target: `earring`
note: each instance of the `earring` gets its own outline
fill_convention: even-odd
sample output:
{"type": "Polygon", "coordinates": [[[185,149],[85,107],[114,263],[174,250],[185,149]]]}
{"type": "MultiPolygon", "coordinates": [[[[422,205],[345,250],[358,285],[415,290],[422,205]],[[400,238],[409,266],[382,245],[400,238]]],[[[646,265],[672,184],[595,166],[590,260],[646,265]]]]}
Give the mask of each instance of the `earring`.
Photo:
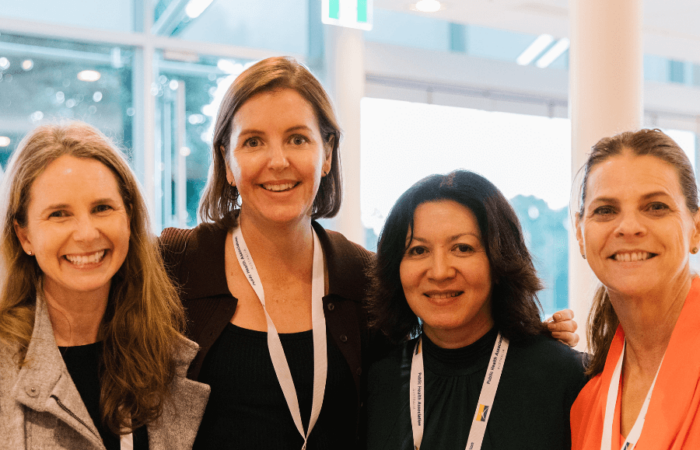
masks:
{"type": "Polygon", "coordinates": [[[694,247],[691,249],[691,253],[693,254],[697,254],[699,250],[698,247],[694,247]]]}
{"type": "Polygon", "coordinates": [[[581,255],[584,260],[586,260],[586,256],[587,255],[583,254],[581,255]]]}
{"type": "Polygon", "coordinates": [[[30,256],[32,256],[33,253],[30,251],[29,251],[26,253],[30,256]]]}

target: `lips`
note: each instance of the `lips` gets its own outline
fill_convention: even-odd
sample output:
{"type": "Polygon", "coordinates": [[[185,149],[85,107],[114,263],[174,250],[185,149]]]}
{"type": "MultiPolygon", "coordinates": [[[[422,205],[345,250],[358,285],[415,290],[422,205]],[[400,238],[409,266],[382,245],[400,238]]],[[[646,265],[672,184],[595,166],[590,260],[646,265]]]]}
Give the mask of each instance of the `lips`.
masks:
{"type": "Polygon", "coordinates": [[[72,264],[78,267],[82,267],[91,264],[96,264],[102,261],[107,251],[103,249],[92,253],[87,254],[75,255],[64,255],[65,259],[72,264]]]}

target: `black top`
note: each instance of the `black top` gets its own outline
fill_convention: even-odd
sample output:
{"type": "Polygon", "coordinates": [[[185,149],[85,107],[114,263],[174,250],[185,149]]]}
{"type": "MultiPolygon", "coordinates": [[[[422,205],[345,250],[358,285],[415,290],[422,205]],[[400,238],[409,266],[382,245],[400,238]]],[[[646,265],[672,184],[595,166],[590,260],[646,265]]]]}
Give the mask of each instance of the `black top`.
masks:
{"type": "MultiPolygon", "coordinates": [[[[350,409],[354,411],[350,425],[359,431],[357,447],[364,447],[363,428],[360,428],[360,417],[365,418],[366,376],[369,366],[387,353],[389,347],[388,342],[382,334],[371,331],[367,325],[368,318],[363,303],[370,280],[368,274],[373,261],[373,254],[336,232],[324,230],[318,223],[312,222],[321,243],[327,272],[328,292],[323,299],[329,346],[331,342],[339,349],[351,373],[355,388],[354,404],[345,402],[334,406],[339,409],[350,409]]],[[[188,336],[200,345],[200,351],[189,367],[188,378],[201,381],[201,368],[212,347],[226,329],[236,310],[238,300],[232,296],[227,283],[225,268],[225,242],[228,230],[213,224],[203,223],[192,229],[168,228],[162,231],[160,241],[161,251],[168,271],[173,280],[180,288],[180,295],[187,314],[188,336]]],[[[215,390],[210,397],[210,403],[216,395],[215,390]]]]}
{"type": "MultiPolygon", "coordinates": [[[[68,371],[94,424],[101,436],[107,450],[120,450],[120,438],[103,425],[100,412],[100,362],[102,355],[102,341],[92,344],[69,347],[59,347],[68,371]]],[[[147,427],[141,427],[133,432],[134,442],[134,450],[149,450],[147,427]]]]}
{"type": "MultiPolygon", "coordinates": [[[[570,449],[569,410],[586,381],[581,354],[550,338],[543,336],[537,336],[510,343],[500,382],[481,449],[539,449],[570,449]]],[[[424,335],[425,399],[425,425],[421,450],[464,450],[491,354],[498,332],[493,329],[474,343],[461,349],[444,349],[437,346],[424,335]]],[[[414,449],[409,402],[410,367],[415,340],[411,340],[371,367],[369,374],[368,423],[368,449],[414,449]]]]}
{"type": "MultiPolygon", "coordinates": [[[[267,343],[267,333],[241,328],[229,323],[204,360],[199,380],[211,386],[211,395],[193,449],[300,449],[304,442],[294,423],[272,364],[267,343]]],[[[357,402],[353,378],[346,361],[331,339],[327,339],[328,371],[323,406],[317,421],[309,437],[307,446],[309,450],[355,448],[355,410],[349,406],[357,402]]],[[[309,331],[279,335],[288,363],[297,394],[303,426],[307,430],[312,406],[313,384],[313,334],[309,331]]]]}

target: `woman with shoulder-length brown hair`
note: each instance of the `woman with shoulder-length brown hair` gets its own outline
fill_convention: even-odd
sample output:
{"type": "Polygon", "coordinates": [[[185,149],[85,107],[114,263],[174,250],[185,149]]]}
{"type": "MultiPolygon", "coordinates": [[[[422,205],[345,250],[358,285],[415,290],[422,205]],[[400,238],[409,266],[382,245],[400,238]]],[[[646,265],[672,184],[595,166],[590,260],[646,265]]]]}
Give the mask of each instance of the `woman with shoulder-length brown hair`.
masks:
{"type": "Polygon", "coordinates": [[[698,210],[698,189],[690,161],[681,148],[660,130],[643,129],[602,139],[594,146],[583,168],[580,210],[577,215],[577,236],[581,252],[602,284],[596,295],[589,319],[589,348],[594,353],[587,372],[593,377],[580,394],[571,411],[573,449],[679,449],[700,448],[700,424],[697,420],[700,404],[700,279],[690,271],[689,256],[698,252],[700,241],[700,214],[698,210]]]}
{"type": "Polygon", "coordinates": [[[325,230],[315,219],[334,216],[339,210],[342,198],[339,147],[341,133],[329,98],[319,81],[302,65],[291,58],[276,57],[257,62],[236,78],[224,97],[216,121],[212,151],[213,166],[200,203],[202,224],[191,230],[165,229],[160,239],[173,277],[182,287],[182,299],[188,314],[189,334],[202,348],[191,368],[190,377],[209,384],[213,390],[194,448],[245,449],[268,448],[285,449],[356,448],[363,387],[360,379],[373,352],[382,346],[370,345],[362,303],[371,253],[334,232],[325,230]]]}
{"type": "Polygon", "coordinates": [[[190,449],[208,397],[208,386],[185,379],[187,367],[197,351],[197,345],[183,337],[184,311],[165,271],[148,220],[146,207],[134,176],[124,158],[103,134],[87,124],[77,122],[39,127],[26,136],[13,155],[3,179],[0,290],[0,434],[5,448],[86,449],[190,449]]]}
{"type": "Polygon", "coordinates": [[[537,293],[542,287],[526,245],[516,214],[501,192],[485,178],[472,172],[460,170],[444,175],[432,175],[418,182],[402,195],[391,210],[380,236],[374,282],[368,299],[373,326],[401,346],[371,367],[368,378],[368,449],[520,449],[527,448],[570,449],[569,409],[585,381],[581,355],[551,338],[550,333],[541,322],[537,293]]]}

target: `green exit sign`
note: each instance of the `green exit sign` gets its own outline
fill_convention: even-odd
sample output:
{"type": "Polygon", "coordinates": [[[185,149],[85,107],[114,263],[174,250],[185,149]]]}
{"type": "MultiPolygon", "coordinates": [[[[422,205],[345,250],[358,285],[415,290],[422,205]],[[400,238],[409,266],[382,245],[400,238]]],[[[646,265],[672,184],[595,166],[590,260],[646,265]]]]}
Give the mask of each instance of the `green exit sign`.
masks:
{"type": "Polygon", "coordinates": [[[366,30],[371,30],[372,26],[372,0],[323,0],[322,9],[322,23],[366,30]]]}

